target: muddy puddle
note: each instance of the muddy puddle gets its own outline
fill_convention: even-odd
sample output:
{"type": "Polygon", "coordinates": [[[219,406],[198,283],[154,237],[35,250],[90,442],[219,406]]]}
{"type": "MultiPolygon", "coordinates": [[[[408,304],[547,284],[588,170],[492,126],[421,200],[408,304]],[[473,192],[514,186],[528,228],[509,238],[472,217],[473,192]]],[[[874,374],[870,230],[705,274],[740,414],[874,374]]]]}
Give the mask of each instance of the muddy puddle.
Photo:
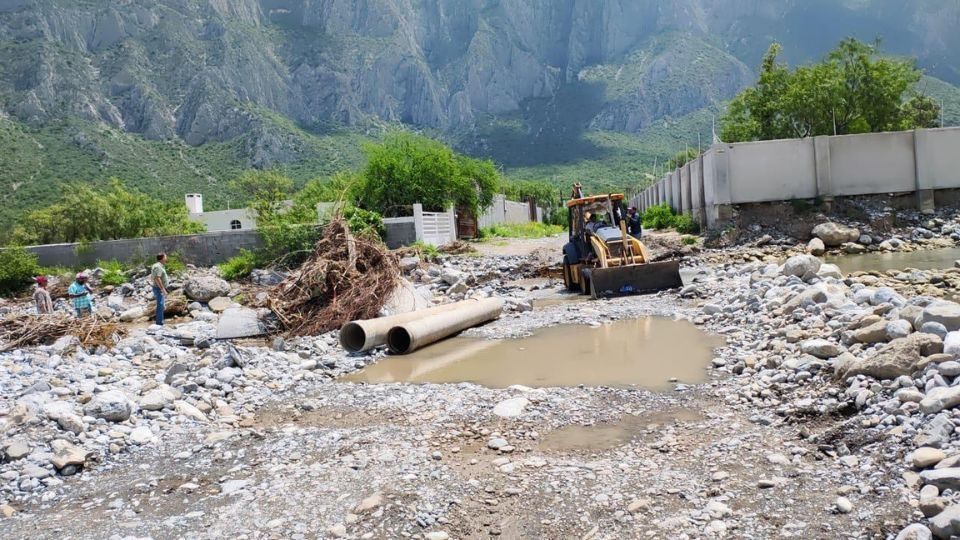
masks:
{"type": "Polygon", "coordinates": [[[827,257],[826,262],[837,265],[843,273],[875,271],[884,272],[891,270],[903,270],[908,268],[920,270],[946,269],[954,267],[954,262],[960,259],[960,248],[941,249],[901,253],[872,253],[827,257]]]}
{"type": "Polygon", "coordinates": [[[550,432],[541,440],[539,448],[544,451],[569,452],[601,452],[621,446],[641,438],[647,434],[659,434],[665,426],[699,422],[704,418],[697,410],[682,408],[626,416],[615,422],[585,426],[581,425],[571,425],[550,432]]]}
{"type": "Polygon", "coordinates": [[[340,380],[370,383],[451,383],[470,382],[493,388],[504,388],[517,384],[533,387],[594,386],[638,386],[656,391],[670,390],[673,386],[672,380],[694,384],[706,381],[706,368],[713,358],[712,350],[723,345],[722,338],[707,335],[690,322],[659,318],[645,318],[618,322],[596,328],[585,326],[562,326],[543,329],[526,338],[500,341],[465,338],[449,339],[406,356],[391,356],[340,380]]]}

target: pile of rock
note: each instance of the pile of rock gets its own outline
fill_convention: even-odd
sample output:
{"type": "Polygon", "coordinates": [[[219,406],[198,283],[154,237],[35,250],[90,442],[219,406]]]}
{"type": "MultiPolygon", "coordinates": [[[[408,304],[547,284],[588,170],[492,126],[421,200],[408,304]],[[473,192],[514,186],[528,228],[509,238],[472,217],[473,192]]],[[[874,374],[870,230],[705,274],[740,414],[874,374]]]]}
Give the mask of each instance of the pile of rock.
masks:
{"type": "MultiPolygon", "coordinates": [[[[742,350],[741,360],[720,367],[744,379],[740,392],[726,396],[728,403],[772,408],[783,417],[814,410],[821,414],[852,409],[858,411],[858,428],[882,433],[888,444],[915,447],[908,465],[924,472],[904,475],[917,489],[915,502],[930,519],[930,528],[939,539],[960,534],[960,507],[952,504],[954,492],[960,492],[960,438],[960,370],[960,304],[924,297],[904,297],[892,288],[868,286],[843,279],[836,270],[810,255],[797,255],[780,266],[757,264],[716,270],[713,279],[700,284],[715,298],[703,307],[698,321],[731,336],[731,349],[742,350]]],[[[853,237],[852,230],[829,239],[834,244],[853,237]]],[[[909,531],[926,529],[920,524],[912,526],[909,531]]]]}

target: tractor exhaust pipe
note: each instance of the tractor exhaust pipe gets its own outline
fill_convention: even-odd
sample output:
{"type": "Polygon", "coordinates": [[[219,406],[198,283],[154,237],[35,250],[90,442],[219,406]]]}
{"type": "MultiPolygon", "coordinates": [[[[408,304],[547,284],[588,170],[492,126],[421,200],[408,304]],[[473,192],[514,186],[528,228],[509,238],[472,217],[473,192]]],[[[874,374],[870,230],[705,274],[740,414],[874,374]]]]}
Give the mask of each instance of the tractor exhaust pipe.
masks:
{"type": "Polygon", "coordinates": [[[351,353],[365,352],[386,344],[388,331],[395,326],[426,317],[455,309],[464,302],[447,304],[386,317],[348,322],[340,329],[339,338],[342,348],[351,353]]]}
{"type": "Polygon", "coordinates": [[[476,301],[462,302],[458,304],[459,308],[453,311],[436,313],[427,317],[399,324],[390,329],[387,336],[387,342],[391,353],[400,355],[407,354],[462,331],[498,318],[502,312],[504,305],[504,300],[495,298],[489,298],[476,301]]]}

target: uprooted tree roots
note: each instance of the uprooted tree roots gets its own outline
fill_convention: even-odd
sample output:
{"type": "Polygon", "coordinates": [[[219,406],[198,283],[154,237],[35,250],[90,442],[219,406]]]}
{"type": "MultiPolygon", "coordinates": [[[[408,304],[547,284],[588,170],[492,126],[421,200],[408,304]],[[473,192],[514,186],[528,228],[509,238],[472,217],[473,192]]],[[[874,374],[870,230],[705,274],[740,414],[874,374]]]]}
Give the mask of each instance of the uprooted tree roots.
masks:
{"type": "Polygon", "coordinates": [[[80,319],[61,313],[45,315],[26,315],[15,317],[8,317],[0,320],[0,353],[23,347],[40,345],[52,342],[66,335],[76,336],[83,347],[113,346],[124,332],[120,326],[93,316],[80,319]]]}
{"type": "Polygon", "coordinates": [[[309,259],[271,292],[270,306],[289,336],[318,335],[340,327],[349,321],[376,317],[395,289],[399,274],[399,267],[396,259],[379,240],[353,235],[344,220],[336,219],[326,226],[309,259]]]}

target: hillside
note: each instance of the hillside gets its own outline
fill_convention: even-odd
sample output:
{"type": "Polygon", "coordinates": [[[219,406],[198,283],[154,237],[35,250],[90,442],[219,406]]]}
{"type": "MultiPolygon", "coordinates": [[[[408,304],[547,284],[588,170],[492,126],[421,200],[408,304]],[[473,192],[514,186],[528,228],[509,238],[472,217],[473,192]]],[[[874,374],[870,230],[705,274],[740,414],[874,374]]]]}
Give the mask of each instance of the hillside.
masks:
{"type": "Polygon", "coordinates": [[[864,40],[881,37],[888,52],[914,56],[931,76],[920,85],[946,104],[948,122],[959,121],[960,43],[952,29],[960,24],[960,5],[933,0],[899,3],[880,0],[745,2],[738,0],[685,0],[667,3],[650,0],[316,0],[9,0],[0,4],[0,171],[4,203],[0,224],[53,198],[64,181],[103,182],[112,175],[148,193],[178,199],[184,191],[202,191],[213,208],[237,203],[243,196],[224,187],[238,172],[251,167],[284,169],[299,181],[360,164],[359,142],[394,126],[425,131],[473,154],[496,159],[510,176],[615,185],[634,183],[639,173],[698,140],[710,141],[710,114],[754,79],[752,71],[771,39],[784,41],[786,60],[800,62],[817,57],[851,32],[864,40]]]}

